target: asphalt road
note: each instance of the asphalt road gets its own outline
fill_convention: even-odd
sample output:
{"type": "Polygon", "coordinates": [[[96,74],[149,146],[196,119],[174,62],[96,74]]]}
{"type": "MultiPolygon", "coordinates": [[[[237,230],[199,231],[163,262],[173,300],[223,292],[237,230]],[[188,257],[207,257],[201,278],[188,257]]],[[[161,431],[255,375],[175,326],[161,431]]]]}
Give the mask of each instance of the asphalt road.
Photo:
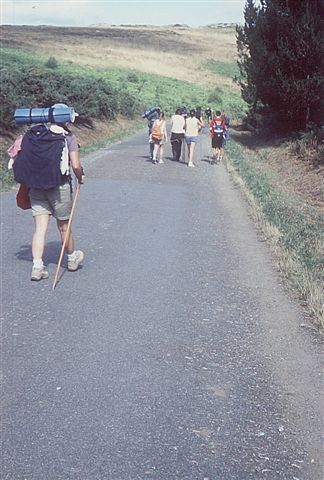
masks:
{"type": "Polygon", "coordinates": [[[51,289],[61,246],[53,220],[50,227],[45,258],[51,277],[38,283],[30,281],[32,220],[30,213],[17,209],[13,192],[1,195],[2,273],[2,312],[1,395],[2,433],[1,480],[22,480],[322,480],[321,453],[322,414],[320,340],[298,303],[286,290],[273,263],[267,246],[259,238],[240,193],[233,185],[223,165],[209,165],[208,136],[202,136],[196,150],[196,169],[166,159],[164,166],[148,163],[146,137],[143,132],[84,159],[87,181],[80,191],[73,227],[78,248],[83,249],[86,257],[83,268],[73,273],[63,270],[56,290],[51,289]]]}

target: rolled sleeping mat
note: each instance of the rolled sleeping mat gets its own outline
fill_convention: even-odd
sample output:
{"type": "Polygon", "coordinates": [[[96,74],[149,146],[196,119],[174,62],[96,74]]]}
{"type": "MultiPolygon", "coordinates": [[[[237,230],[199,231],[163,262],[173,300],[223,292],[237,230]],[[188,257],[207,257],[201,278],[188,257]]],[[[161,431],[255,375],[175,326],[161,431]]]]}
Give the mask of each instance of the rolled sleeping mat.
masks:
{"type": "Polygon", "coordinates": [[[14,117],[16,124],[48,123],[73,123],[77,115],[73,107],[69,107],[64,104],[56,104],[49,108],[19,108],[15,110],[14,117]]]}
{"type": "Polygon", "coordinates": [[[151,115],[156,115],[159,110],[160,110],[159,107],[150,107],[142,114],[142,118],[147,118],[149,119],[153,116],[151,115]]]}

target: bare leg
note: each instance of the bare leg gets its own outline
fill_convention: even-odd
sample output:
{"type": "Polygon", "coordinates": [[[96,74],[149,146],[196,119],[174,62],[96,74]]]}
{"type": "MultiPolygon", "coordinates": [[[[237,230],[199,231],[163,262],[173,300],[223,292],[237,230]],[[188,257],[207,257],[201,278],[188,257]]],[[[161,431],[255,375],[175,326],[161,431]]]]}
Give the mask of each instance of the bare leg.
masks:
{"type": "Polygon", "coordinates": [[[35,230],[32,239],[32,252],[33,260],[40,260],[42,259],[45,247],[45,240],[50,218],[50,214],[45,214],[43,215],[38,215],[34,216],[35,230]]]}
{"type": "Polygon", "coordinates": [[[190,151],[189,162],[191,164],[193,164],[193,159],[195,147],[195,143],[193,143],[195,142],[191,143],[190,147],[190,151]]]}
{"type": "Polygon", "coordinates": [[[156,142],[154,145],[153,158],[153,162],[156,162],[159,148],[159,146],[156,142]]]}
{"type": "MultiPolygon", "coordinates": [[[[65,236],[67,231],[68,221],[69,220],[57,220],[57,225],[60,232],[62,243],[64,242],[65,236]]],[[[68,254],[72,254],[74,251],[74,241],[71,229],[70,228],[69,237],[66,244],[66,250],[68,254]]]]}
{"type": "Polygon", "coordinates": [[[163,145],[160,145],[160,152],[159,163],[164,163],[163,158],[164,153],[164,149],[163,145]]]}

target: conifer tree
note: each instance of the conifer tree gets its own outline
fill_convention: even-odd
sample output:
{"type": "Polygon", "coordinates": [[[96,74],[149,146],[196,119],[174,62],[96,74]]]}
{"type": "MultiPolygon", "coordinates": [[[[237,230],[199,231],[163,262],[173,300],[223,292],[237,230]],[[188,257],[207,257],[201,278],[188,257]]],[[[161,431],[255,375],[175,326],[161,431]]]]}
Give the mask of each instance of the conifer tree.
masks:
{"type": "Polygon", "coordinates": [[[320,122],[320,114],[324,90],[323,78],[324,58],[324,38],[321,20],[323,3],[319,0],[261,0],[260,5],[256,6],[254,0],[247,0],[244,12],[245,24],[237,27],[237,44],[241,77],[237,80],[241,86],[242,95],[249,105],[252,112],[257,111],[260,104],[269,107],[272,112],[278,113],[281,119],[291,128],[304,128],[310,120],[320,122]]]}

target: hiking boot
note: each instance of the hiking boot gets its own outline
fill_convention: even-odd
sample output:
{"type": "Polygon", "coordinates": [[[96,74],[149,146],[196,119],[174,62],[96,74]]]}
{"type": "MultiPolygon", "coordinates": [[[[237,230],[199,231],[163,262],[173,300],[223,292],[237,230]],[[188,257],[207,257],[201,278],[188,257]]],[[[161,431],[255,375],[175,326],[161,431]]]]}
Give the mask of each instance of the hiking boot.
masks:
{"type": "Polygon", "coordinates": [[[49,275],[47,271],[45,270],[44,266],[40,268],[36,268],[34,267],[32,268],[31,279],[33,281],[39,281],[42,279],[47,279],[49,275]]]}
{"type": "Polygon", "coordinates": [[[76,252],[75,259],[73,260],[68,260],[68,270],[71,271],[76,271],[79,267],[84,258],[84,254],[82,251],[78,250],[76,252]]]}

